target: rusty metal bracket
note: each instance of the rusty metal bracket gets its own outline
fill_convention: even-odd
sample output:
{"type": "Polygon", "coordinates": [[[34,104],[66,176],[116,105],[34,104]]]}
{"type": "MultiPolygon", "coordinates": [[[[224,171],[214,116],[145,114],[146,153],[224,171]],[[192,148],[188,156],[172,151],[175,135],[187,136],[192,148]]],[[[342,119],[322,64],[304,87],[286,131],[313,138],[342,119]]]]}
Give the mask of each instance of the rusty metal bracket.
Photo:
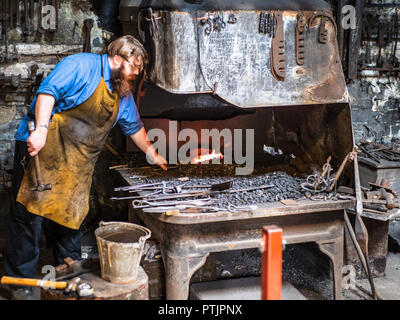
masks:
{"type": "Polygon", "coordinates": [[[274,77],[279,81],[285,81],[286,65],[285,53],[284,34],[284,30],[282,12],[278,12],[274,15],[276,19],[276,27],[274,35],[271,41],[271,71],[274,77]]]}
{"type": "MultiPolygon", "coordinates": [[[[326,17],[325,22],[326,24],[326,19],[330,20],[330,21],[333,25],[335,29],[335,37],[337,34],[337,25],[335,20],[330,13],[323,11],[322,12],[318,12],[313,15],[309,20],[309,26],[311,26],[314,21],[317,17],[326,17]]],[[[322,20],[321,21],[322,23],[322,20]]]]}
{"type": "Polygon", "coordinates": [[[324,16],[321,17],[319,32],[319,38],[318,38],[320,43],[325,44],[327,43],[328,39],[328,31],[325,27],[327,18],[324,16]]]}
{"type": "Polygon", "coordinates": [[[296,62],[299,66],[304,64],[305,56],[305,44],[304,46],[305,35],[306,21],[304,15],[300,13],[300,14],[297,15],[296,36],[296,62]]]}

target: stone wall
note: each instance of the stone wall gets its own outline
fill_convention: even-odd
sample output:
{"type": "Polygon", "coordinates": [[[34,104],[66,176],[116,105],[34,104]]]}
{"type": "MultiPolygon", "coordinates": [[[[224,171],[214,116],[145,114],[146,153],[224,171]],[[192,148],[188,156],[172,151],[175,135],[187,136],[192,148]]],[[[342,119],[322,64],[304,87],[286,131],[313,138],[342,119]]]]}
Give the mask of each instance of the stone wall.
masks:
{"type": "MultiPolygon", "coordinates": [[[[364,70],[359,73],[359,78],[348,83],[348,87],[351,98],[351,102],[354,131],[356,142],[363,138],[373,142],[387,144],[400,142],[400,66],[398,62],[400,61],[400,31],[399,29],[397,49],[395,55],[395,59],[397,71],[393,72],[382,72],[374,70],[364,70]]],[[[379,49],[377,41],[379,23],[389,23],[394,16],[397,9],[398,15],[398,22],[400,26],[400,0],[388,1],[380,1],[374,0],[365,6],[364,13],[366,15],[370,32],[370,40],[367,40],[367,35],[364,31],[360,48],[359,61],[361,68],[371,69],[378,67],[391,67],[392,63],[391,58],[395,47],[395,34],[392,35],[392,40],[390,42],[389,29],[386,29],[384,40],[384,45],[381,51],[382,61],[382,66],[377,66],[377,62],[379,54],[379,49]],[[368,46],[370,51],[370,64],[367,58],[368,46]]]]}

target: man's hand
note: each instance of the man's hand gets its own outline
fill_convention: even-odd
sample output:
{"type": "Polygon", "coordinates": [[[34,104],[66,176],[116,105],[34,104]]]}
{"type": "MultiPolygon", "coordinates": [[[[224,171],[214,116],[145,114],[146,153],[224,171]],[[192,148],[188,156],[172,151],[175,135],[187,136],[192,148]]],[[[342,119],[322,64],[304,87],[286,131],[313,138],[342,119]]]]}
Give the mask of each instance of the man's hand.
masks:
{"type": "Polygon", "coordinates": [[[47,137],[47,129],[43,127],[40,127],[33,131],[27,140],[27,144],[29,155],[32,157],[36,156],[45,145],[47,137]]]}
{"type": "Polygon", "coordinates": [[[158,154],[158,153],[154,153],[156,154],[150,155],[151,159],[154,164],[159,166],[160,167],[164,170],[167,171],[166,163],[167,165],[168,163],[165,158],[158,154]]]}
{"type": "Polygon", "coordinates": [[[35,108],[36,130],[32,132],[27,140],[27,144],[29,155],[33,157],[36,156],[39,152],[45,145],[48,131],[49,120],[55,103],[55,98],[51,95],[39,93],[37,97],[35,108]]]}
{"type": "Polygon", "coordinates": [[[150,141],[149,140],[145,129],[143,126],[143,128],[133,135],[131,137],[132,141],[145,153],[147,158],[150,162],[159,166],[164,170],[166,171],[167,169],[166,164],[168,164],[164,157],[160,156],[156,151],[154,147],[150,141]]]}

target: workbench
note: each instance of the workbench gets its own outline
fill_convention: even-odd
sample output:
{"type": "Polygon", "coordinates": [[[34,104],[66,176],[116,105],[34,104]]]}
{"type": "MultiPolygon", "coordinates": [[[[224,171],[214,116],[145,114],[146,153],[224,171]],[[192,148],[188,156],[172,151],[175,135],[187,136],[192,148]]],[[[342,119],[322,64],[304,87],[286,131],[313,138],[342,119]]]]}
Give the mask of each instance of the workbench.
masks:
{"type": "MultiPolygon", "coordinates": [[[[130,216],[137,215],[140,219],[152,232],[159,242],[165,271],[166,287],[166,299],[171,300],[179,300],[188,299],[190,280],[193,274],[205,264],[207,258],[211,252],[219,252],[260,247],[261,234],[262,226],[275,224],[283,229],[283,240],[286,245],[300,243],[315,242],[323,253],[327,255],[331,262],[333,278],[333,293],[335,299],[341,299],[341,290],[344,243],[344,210],[355,206],[355,200],[323,201],[307,200],[299,200],[295,205],[285,205],[280,202],[266,203],[253,210],[233,212],[223,212],[181,213],[177,215],[169,215],[158,212],[154,208],[136,209],[130,206],[130,216]]],[[[118,170],[125,181],[131,186],[135,182],[129,178],[133,173],[128,170],[118,170]]]]}

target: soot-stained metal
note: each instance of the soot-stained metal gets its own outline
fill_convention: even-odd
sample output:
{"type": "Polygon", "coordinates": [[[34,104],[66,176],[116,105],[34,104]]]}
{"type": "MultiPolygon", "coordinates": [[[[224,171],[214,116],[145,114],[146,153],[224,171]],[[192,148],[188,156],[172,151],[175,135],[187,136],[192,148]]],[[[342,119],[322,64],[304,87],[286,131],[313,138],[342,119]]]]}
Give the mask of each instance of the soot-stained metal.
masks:
{"type": "Polygon", "coordinates": [[[283,105],[303,105],[333,103],[347,103],[349,99],[337,46],[337,27],[328,4],[322,1],[299,1],[270,2],[266,4],[260,1],[217,2],[213,4],[207,1],[194,2],[176,1],[153,1],[147,5],[139,1],[127,0],[120,3],[120,19],[124,28],[124,33],[140,37],[152,55],[149,69],[149,81],[165,91],[174,94],[213,94],[229,104],[242,108],[263,107],[283,105]],[[300,10],[304,16],[303,24],[299,28],[296,10],[300,10]],[[299,30],[301,35],[302,50],[299,50],[299,30]],[[267,17],[276,17],[271,19],[269,24],[267,17]]]}

